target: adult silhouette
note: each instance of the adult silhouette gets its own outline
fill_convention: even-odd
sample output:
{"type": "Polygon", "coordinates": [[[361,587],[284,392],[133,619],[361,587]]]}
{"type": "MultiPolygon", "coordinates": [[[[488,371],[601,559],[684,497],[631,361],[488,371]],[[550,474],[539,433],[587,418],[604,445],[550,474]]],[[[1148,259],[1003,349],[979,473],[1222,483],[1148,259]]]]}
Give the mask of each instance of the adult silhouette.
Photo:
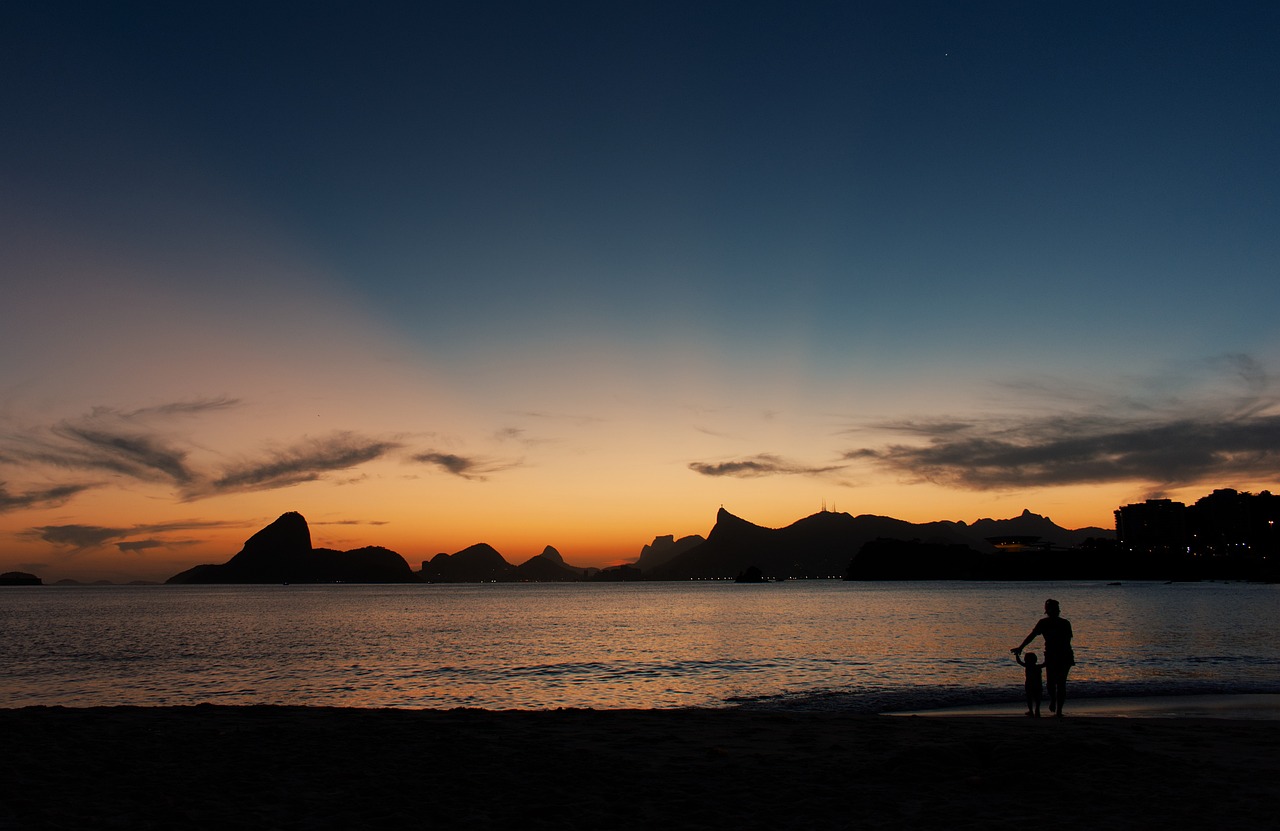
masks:
{"type": "Polygon", "coordinates": [[[1049,697],[1049,710],[1061,718],[1066,695],[1066,684],[1069,668],[1075,664],[1072,643],[1073,632],[1070,622],[1060,616],[1060,605],[1057,600],[1047,599],[1044,605],[1046,616],[1039,621],[1020,645],[1011,650],[1016,656],[1020,656],[1024,648],[1039,635],[1044,641],[1044,665],[1049,697]]]}

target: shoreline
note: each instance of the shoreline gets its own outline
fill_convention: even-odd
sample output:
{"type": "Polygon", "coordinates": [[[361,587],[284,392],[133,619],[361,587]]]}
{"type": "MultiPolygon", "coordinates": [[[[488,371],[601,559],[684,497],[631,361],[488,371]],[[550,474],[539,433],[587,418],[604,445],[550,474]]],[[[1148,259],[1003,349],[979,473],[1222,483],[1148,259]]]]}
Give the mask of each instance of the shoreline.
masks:
{"type": "MultiPolygon", "coordinates": [[[[828,709],[817,710],[761,707],[726,706],[722,707],[602,708],[568,706],[548,709],[504,708],[499,709],[461,706],[442,708],[340,706],[299,704],[216,704],[212,703],[147,705],[87,705],[37,704],[0,707],[0,714],[19,714],[25,712],[45,712],[108,713],[124,711],[151,712],[204,712],[293,711],[433,713],[443,714],[585,713],[625,713],[740,712],[763,716],[865,717],[894,716],[975,717],[1004,718],[1025,716],[1025,702],[1011,698],[998,702],[987,701],[880,711],[828,709]]],[[[1180,692],[1161,695],[1097,695],[1068,698],[1068,710],[1071,715],[1093,718],[1152,718],[1173,719],[1280,720],[1280,693],[1216,693],[1180,692]]],[[[1042,712],[1046,718],[1049,714],[1046,697],[1042,712]]]]}
{"type": "Polygon", "coordinates": [[[0,762],[0,828],[326,828],[430,826],[448,828],[652,828],[654,824],[709,828],[896,828],[939,824],[961,828],[1022,827],[1264,827],[1273,821],[1269,808],[1280,793],[1280,721],[1200,716],[1102,717],[1091,715],[1035,720],[988,713],[894,716],[729,709],[611,710],[408,710],[206,705],[179,707],[32,707],[0,710],[6,752],[0,762]]]}

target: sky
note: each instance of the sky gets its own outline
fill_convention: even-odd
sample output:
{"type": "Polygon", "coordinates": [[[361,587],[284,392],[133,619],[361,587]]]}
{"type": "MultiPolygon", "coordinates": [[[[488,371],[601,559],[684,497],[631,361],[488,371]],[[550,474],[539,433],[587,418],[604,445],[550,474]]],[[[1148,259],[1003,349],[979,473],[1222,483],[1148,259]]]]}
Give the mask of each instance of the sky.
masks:
{"type": "Polygon", "coordinates": [[[708,534],[719,508],[774,528],[826,508],[922,521],[1012,517],[1029,508],[1066,527],[1111,526],[1117,506],[1158,496],[1192,501],[1219,486],[1256,491],[1280,485],[1280,165],[1280,7],[1272,3],[865,2],[51,3],[7,4],[0,14],[0,473],[0,567],[53,579],[163,579],[196,563],[226,561],[251,534],[288,510],[304,514],[317,547],[389,546],[412,563],[484,541],[518,563],[552,545],[574,566],[629,562],[657,535],[708,534]]]}

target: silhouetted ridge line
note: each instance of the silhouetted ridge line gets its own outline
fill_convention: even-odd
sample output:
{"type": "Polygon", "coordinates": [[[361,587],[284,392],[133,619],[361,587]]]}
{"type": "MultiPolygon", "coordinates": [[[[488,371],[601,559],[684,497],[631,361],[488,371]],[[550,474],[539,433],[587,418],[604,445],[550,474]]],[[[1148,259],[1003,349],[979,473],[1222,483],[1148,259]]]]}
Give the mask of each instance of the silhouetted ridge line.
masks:
{"type": "Polygon", "coordinates": [[[677,539],[672,535],[656,536],[652,542],[643,546],[634,567],[642,571],[648,571],[656,568],[666,563],[695,546],[705,542],[705,538],[699,535],[692,535],[677,539]]]}
{"type": "Polygon", "coordinates": [[[716,524],[703,542],[656,568],[645,576],[651,579],[733,579],[754,567],[770,580],[844,577],[851,561],[863,545],[877,538],[926,539],[932,542],[970,547],[979,552],[992,550],[992,546],[954,523],[935,523],[916,525],[900,520],[868,515],[853,517],[846,513],[822,511],[779,529],[772,529],[753,524],[720,508],[716,524]]]}
{"type": "Polygon", "coordinates": [[[1256,497],[1223,488],[1191,507],[1159,500],[1120,509],[1164,516],[1182,507],[1200,536],[1207,537],[1215,517],[1239,515],[1238,504],[1250,507],[1249,522],[1262,528],[1245,546],[1233,542],[1234,525],[1222,524],[1209,551],[1245,551],[1244,555],[1191,556],[1182,542],[1182,552],[1118,544],[1113,531],[1101,528],[1065,529],[1028,509],[1010,520],[981,519],[971,523],[942,521],[919,524],[877,515],[858,515],[824,510],[781,528],[762,527],[720,508],[708,537],[661,535],[642,548],[636,563],[597,569],[572,566],[552,545],[517,566],[510,563],[494,547],[480,542],[453,554],[439,553],[413,572],[400,554],[378,546],[345,551],[313,548],[305,518],[291,511],[253,535],[227,564],[197,566],[169,579],[173,583],[370,582],[551,582],[714,579],[731,580],[749,575],[767,582],[806,578],[868,580],[1250,579],[1278,580],[1280,502],[1266,491],[1256,497]]]}
{"type": "Polygon", "coordinates": [[[534,556],[517,566],[521,579],[536,582],[571,582],[587,579],[599,569],[580,569],[566,564],[561,554],[554,547],[547,545],[541,554],[534,556]]]}
{"type": "Polygon", "coordinates": [[[480,543],[453,554],[441,553],[422,563],[419,578],[425,582],[569,582],[592,579],[601,569],[575,567],[565,563],[561,554],[554,547],[546,546],[542,552],[517,566],[510,563],[489,544],[480,543]]]}
{"type": "Polygon", "coordinates": [[[38,586],[43,585],[43,579],[33,574],[17,571],[11,571],[0,574],[0,586],[38,586]]]}
{"type": "Polygon", "coordinates": [[[365,547],[348,551],[313,548],[308,525],[300,513],[288,512],[249,538],[241,550],[226,563],[219,565],[200,565],[169,578],[166,582],[173,584],[258,583],[398,583],[415,582],[416,578],[408,564],[399,554],[381,547],[365,547]]]}

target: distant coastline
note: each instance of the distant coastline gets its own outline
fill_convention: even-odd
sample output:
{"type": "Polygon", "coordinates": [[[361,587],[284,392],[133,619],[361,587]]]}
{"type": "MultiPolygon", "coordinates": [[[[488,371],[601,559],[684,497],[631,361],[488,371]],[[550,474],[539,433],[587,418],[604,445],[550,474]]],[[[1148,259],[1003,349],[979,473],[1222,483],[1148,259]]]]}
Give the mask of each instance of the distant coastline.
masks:
{"type": "MultiPolygon", "coordinates": [[[[307,521],[297,512],[288,512],[250,538],[239,553],[223,564],[197,566],[170,578],[167,583],[376,582],[412,583],[557,582],[667,580],[732,580],[750,574],[756,583],[806,579],[884,580],[1185,580],[1216,579],[1276,581],[1278,560],[1266,546],[1245,547],[1248,556],[1201,556],[1191,551],[1121,545],[1115,531],[1095,527],[1070,530],[1028,510],[1009,520],[982,519],[971,524],[942,521],[919,524],[887,517],[821,511],[781,528],[765,528],[720,509],[708,537],[659,536],[644,547],[635,563],[600,569],[570,565],[552,546],[521,564],[512,564],[490,545],[479,543],[452,554],[439,553],[413,570],[403,556],[383,548],[365,548],[342,552],[312,548],[307,521]]],[[[1277,503],[1267,491],[1257,497],[1223,489],[1200,501],[1231,499],[1273,510],[1277,503]]]]}
{"type": "MultiPolygon", "coordinates": [[[[1280,511],[1280,500],[1265,491],[1256,495],[1220,488],[1191,507],[1158,499],[1117,509],[1117,525],[1128,537],[1119,540],[1117,531],[1095,527],[1068,530],[1027,509],[1014,518],[913,523],[888,517],[820,511],[779,529],[757,525],[720,508],[708,536],[656,536],[632,563],[602,568],[571,565],[552,545],[523,562],[513,563],[485,542],[423,560],[416,569],[398,552],[373,546],[343,551],[313,547],[307,522],[299,512],[288,512],[246,540],[242,549],[225,563],[197,565],[165,580],[170,584],[261,583],[393,583],[624,582],[648,580],[735,580],[765,584],[801,579],[888,580],[1243,580],[1273,582],[1280,580],[1280,527],[1274,514],[1280,511]]],[[[45,582],[35,574],[12,572],[0,576],[0,585],[41,585],[45,582]]],[[[57,585],[85,585],[65,578],[57,585]]]]}

